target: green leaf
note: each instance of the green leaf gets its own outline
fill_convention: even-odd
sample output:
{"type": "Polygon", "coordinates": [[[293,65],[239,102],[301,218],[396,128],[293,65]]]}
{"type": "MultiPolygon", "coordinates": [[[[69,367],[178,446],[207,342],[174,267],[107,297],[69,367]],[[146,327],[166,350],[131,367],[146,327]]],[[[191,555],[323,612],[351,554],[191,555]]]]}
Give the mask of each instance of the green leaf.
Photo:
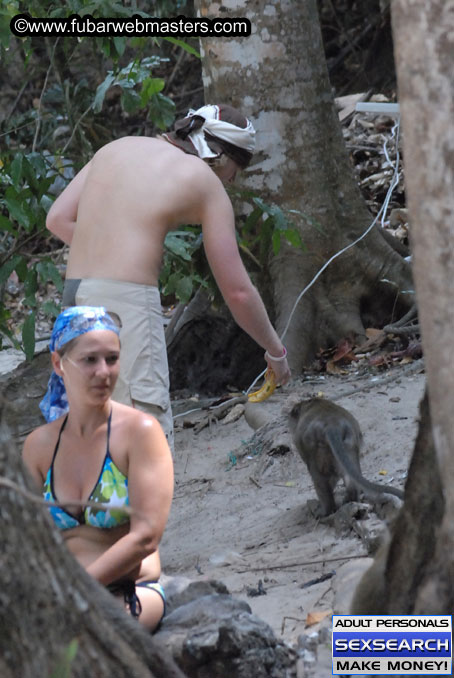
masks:
{"type": "Polygon", "coordinates": [[[35,312],[31,311],[27,316],[23,324],[22,329],[22,339],[23,347],[27,360],[30,361],[33,359],[35,347],[35,312]]]}
{"type": "Polygon", "coordinates": [[[15,255],[10,259],[5,262],[0,268],[0,285],[3,285],[8,279],[11,274],[21,262],[22,258],[20,255],[15,255]]]}
{"type": "Polygon", "coordinates": [[[33,267],[29,269],[26,277],[24,282],[24,286],[25,302],[29,305],[36,305],[35,295],[38,288],[38,277],[36,268],[33,267]]]}
{"type": "Polygon", "coordinates": [[[115,76],[113,74],[110,70],[108,74],[102,83],[98,86],[92,106],[93,110],[98,113],[102,110],[103,102],[108,89],[111,87],[115,80],[115,76]]]}
{"type": "MultiPolygon", "coordinates": [[[[100,42],[102,51],[107,58],[111,57],[110,56],[111,50],[111,42],[109,38],[105,37],[101,38],[100,37],[100,42]]],[[[89,13],[91,12],[87,12],[85,13],[89,13]]]]}
{"type": "Polygon", "coordinates": [[[249,232],[256,224],[263,214],[262,210],[257,206],[247,217],[241,229],[245,232],[249,232]]]}
{"type": "Polygon", "coordinates": [[[176,286],[175,292],[177,297],[181,302],[186,303],[190,300],[193,290],[193,282],[191,277],[187,276],[179,279],[176,286]]]}
{"type": "Polygon", "coordinates": [[[279,253],[281,245],[281,232],[278,230],[274,230],[272,234],[272,245],[274,254],[276,255],[279,253]]]}
{"type": "Polygon", "coordinates": [[[45,284],[48,280],[51,280],[59,292],[63,292],[63,281],[59,271],[52,261],[48,260],[43,260],[36,265],[36,270],[42,280],[45,284]]]}
{"type": "Polygon", "coordinates": [[[159,93],[151,98],[149,110],[149,117],[159,129],[164,130],[172,125],[175,117],[175,104],[171,99],[159,93]]]}
{"type": "Polygon", "coordinates": [[[192,249],[185,240],[174,233],[169,233],[165,239],[165,248],[169,250],[169,251],[187,261],[191,260],[190,252],[192,249]]]}
{"type": "Polygon", "coordinates": [[[26,213],[22,204],[15,199],[9,197],[4,199],[4,202],[12,218],[16,221],[28,231],[30,227],[30,221],[29,217],[26,213]]]}
{"type": "Polygon", "coordinates": [[[178,281],[181,276],[177,273],[174,272],[168,276],[167,280],[164,286],[164,290],[165,294],[171,294],[175,292],[178,281]]]}
{"type": "Polygon", "coordinates": [[[288,221],[285,216],[281,208],[274,204],[270,205],[266,203],[260,198],[254,196],[253,201],[261,210],[272,218],[276,228],[283,230],[288,227],[288,221]]]}
{"type": "Polygon", "coordinates": [[[165,40],[171,43],[179,46],[187,52],[192,55],[195,56],[200,59],[201,57],[200,53],[194,48],[183,40],[174,38],[172,37],[164,37],[164,41],[165,40]]]}
{"type": "MultiPolygon", "coordinates": [[[[0,334],[6,335],[10,341],[15,349],[19,350],[23,349],[20,343],[9,329],[7,325],[4,322],[0,321],[0,334]]],[[[3,342],[0,336],[0,351],[3,347],[3,342]]]]}
{"type": "Polygon", "coordinates": [[[131,89],[125,89],[122,93],[121,100],[122,106],[125,112],[132,113],[138,110],[142,106],[141,98],[135,90],[131,89]]]}
{"type": "Polygon", "coordinates": [[[45,210],[46,214],[47,214],[54,201],[49,195],[45,194],[41,196],[40,201],[40,206],[45,210]]]}
{"type": "Polygon", "coordinates": [[[289,244],[296,248],[305,249],[305,247],[301,239],[300,233],[294,229],[288,229],[283,232],[285,238],[289,244]]]}
{"type": "Polygon", "coordinates": [[[165,85],[165,81],[161,78],[152,78],[150,77],[145,79],[142,83],[142,88],[140,94],[141,105],[143,106],[147,105],[150,99],[153,95],[157,94],[163,90],[165,85]]]}
{"type": "Polygon", "coordinates": [[[15,270],[19,278],[20,282],[24,282],[26,278],[28,270],[27,262],[25,258],[21,257],[20,256],[20,260],[15,267],[15,270]]]}
{"type": "Polygon", "coordinates": [[[23,175],[27,181],[30,188],[33,192],[37,192],[39,183],[38,181],[37,174],[35,169],[29,160],[28,157],[24,157],[22,164],[22,171],[23,175]]]}
{"type": "Polygon", "coordinates": [[[22,176],[22,168],[23,156],[21,153],[17,153],[14,158],[11,164],[10,169],[10,176],[13,184],[16,189],[19,189],[20,183],[22,176]]]}
{"type": "Polygon", "coordinates": [[[3,215],[0,214],[0,228],[7,231],[12,234],[16,236],[18,235],[18,230],[14,227],[13,222],[3,215]]]}
{"type": "Polygon", "coordinates": [[[45,177],[47,173],[47,168],[46,163],[42,154],[37,152],[34,152],[27,154],[26,159],[31,166],[40,177],[45,177]]]}
{"type": "Polygon", "coordinates": [[[42,304],[41,309],[46,315],[56,318],[59,314],[61,310],[61,307],[57,305],[54,301],[50,300],[47,300],[42,304]]]}
{"type": "Polygon", "coordinates": [[[113,38],[113,41],[117,54],[121,57],[125,51],[127,38],[125,37],[118,36],[113,38]]]}

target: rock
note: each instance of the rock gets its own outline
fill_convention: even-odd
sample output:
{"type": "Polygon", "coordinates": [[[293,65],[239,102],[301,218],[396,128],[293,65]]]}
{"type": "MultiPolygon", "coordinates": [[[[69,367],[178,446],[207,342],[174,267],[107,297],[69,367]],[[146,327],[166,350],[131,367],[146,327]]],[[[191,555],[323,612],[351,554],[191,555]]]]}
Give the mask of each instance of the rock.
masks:
{"type": "Polygon", "coordinates": [[[0,376],[0,390],[8,404],[7,415],[7,421],[13,432],[23,436],[45,422],[39,408],[39,403],[45,392],[51,371],[50,354],[47,350],[36,355],[31,362],[24,362],[11,372],[0,376]]]}
{"type": "Polygon", "coordinates": [[[169,596],[169,611],[154,638],[169,650],[180,667],[189,678],[295,678],[296,654],[290,647],[278,640],[269,626],[252,613],[248,604],[230,596],[222,583],[213,581],[198,581],[169,596]]]}
{"type": "Polygon", "coordinates": [[[278,401],[278,397],[273,395],[265,401],[256,403],[247,401],[245,405],[244,414],[246,420],[248,424],[252,429],[256,430],[275,418],[276,412],[276,404],[278,401]]]}
{"type": "Polygon", "coordinates": [[[192,581],[184,577],[167,578],[169,581],[163,581],[162,575],[160,581],[165,590],[167,602],[166,603],[167,614],[169,614],[174,610],[187,604],[199,598],[215,594],[230,594],[227,588],[222,582],[215,580],[208,580],[192,581]],[[177,579],[177,584],[173,581],[177,579]]]}

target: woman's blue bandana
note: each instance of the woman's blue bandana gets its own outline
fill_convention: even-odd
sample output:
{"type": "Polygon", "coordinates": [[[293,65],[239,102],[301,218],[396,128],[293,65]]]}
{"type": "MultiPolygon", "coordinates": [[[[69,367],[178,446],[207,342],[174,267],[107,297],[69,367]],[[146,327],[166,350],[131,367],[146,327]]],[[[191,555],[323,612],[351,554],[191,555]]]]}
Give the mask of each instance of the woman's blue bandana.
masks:
{"type": "MultiPolygon", "coordinates": [[[[50,352],[58,350],[74,338],[93,330],[110,330],[119,335],[121,329],[103,307],[77,306],[65,309],[57,318],[54,325],[49,345],[50,352]]],[[[69,408],[65,386],[62,378],[53,371],[48,383],[47,391],[40,404],[41,411],[48,422],[55,420],[67,412],[69,408]]]]}

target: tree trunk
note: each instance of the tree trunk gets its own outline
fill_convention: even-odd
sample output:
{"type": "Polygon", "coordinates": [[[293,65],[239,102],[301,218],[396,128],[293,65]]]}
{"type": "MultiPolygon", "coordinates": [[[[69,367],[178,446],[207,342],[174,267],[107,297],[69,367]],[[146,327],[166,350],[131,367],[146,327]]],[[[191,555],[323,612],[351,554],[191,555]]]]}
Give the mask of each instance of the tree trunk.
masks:
{"type": "Polygon", "coordinates": [[[0,506],[2,541],[0,557],[0,671],[2,676],[18,676],[25,678],[50,675],[65,658],[71,641],[77,640],[77,653],[71,664],[71,677],[117,678],[184,678],[183,674],[141,626],[129,617],[118,603],[81,568],[62,544],[61,536],[52,525],[45,507],[34,502],[20,491],[30,492],[31,486],[24,471],[18,451],[12,444],[8,430],[3,421],[3,408],[2,404],[0,434],[0,506]]]}
{"type": "MultiPolygon", "coordinates": [[[[298,295],[331,256],[363,233],[372,220],[355,181],[335,110],[325,60],[315,0],[296,1],[280,0],[271,4],[254,0],[233,0],[226,6],[206,0],[195,0],[199,13],[204,16],[252,18],[252,35],[246,38],[206,38],[202,40],[203,74],[206,102],[227,102],[239,108],[252,119],[257,130],[257,151],[251,167],[245,174],[244,185],[260,194],[263,199],[297,211],[295,222],[307,247],[306,252],[283,244],[278,255],[272,258],[270,267],[277,329],[282,333],[298,295]]],[[[299,372],[320,347],[332,344],[345,337],[362,338],[367,324],[384,325],[391,319],[393,306],[398,296],[401,309],[408,307],[409,299],[399,294],[412,288],[409,266],[384,240],[378,228],[374,228],[364,240],[334,261],[300,301],[285,339],[292,368],[299,372]]]]}
{"type": "Polygon", "coordinates": [[[420,406],[420,426],[409,470],[405,491],[405,502],[393,525],[393,531],[389,544],[378,552],[373,565],[365,574],[356,590],[351,613],[356,614],[415,614],[420,606],[419,614],[442,613],[450,613],[452,608],[452,582],[444,577],[443,568],[438,571],[437,581],[447,587],[448,596],[440,609],[433,611],[433,604],[437,599],[433,599],[431,605],[418,606],[419,590],[422,582],[432,575],[433,567],[436,561],[437,537],[445,510],[441,479],[433,439],[427,392],[420,406]],[[445,604],[450,599],[450,605],[445,604]]]}
{"type": "Polygon", "coordinates": [[[170,389],[173,393],[188,389],[191,393],[200,392],[206,395],[218,395],[228,387],[240,390],[247,389],[264,367],[263,350],[236,324],[227,308],[223,305],[218,309],[213,308],[210,299],[206,293],[199,290],[174,325],[170,324],[166,331],[166,338],[170,379],[170,389]]]}
{"type": "Polygon", "coordinates": [[[454,313],[452,302],[454,294],[454,263],[452,257],[454,238],[454,195],[452,189],[454,178],[454,82],[452,56],[452,36],[454,32],[454,14],[443,0],[394,0],[392,7],[399,98],[403,123],[408,203],[412,226],[412,243],[416,289],[423,345],[425,349],[428,391],[422,404],[419,431],[407,480],[404,506],[395,523],[389,547],[365,575],[356,593],[352,612],[371,614],[451,614],[454,607],[454,423],[452,415],[454,396],[454,374],[452,368],[454,313]],[[374,593],[378,588],[383,592],[379,600],[374,593]]]}
{"type": "Polygon", "coordinates": [[[403,126],[408,204],[412,225],[412,246],[414,257],[414,271],[423,345],[425,352],[433,436],[445,505],[443,517],[437,536],[436,549],[430,572],[419,582],[414,611],[452,613],[454,598],[454,419],[451,412],[454,399],[454,373],[452,369],[454,313],[454,262],[452,254],[454,243],[454,70],[453,56],[454,15],[452,4],[442,0],[394,0],[392,7],[399,94],[403,126]]]}

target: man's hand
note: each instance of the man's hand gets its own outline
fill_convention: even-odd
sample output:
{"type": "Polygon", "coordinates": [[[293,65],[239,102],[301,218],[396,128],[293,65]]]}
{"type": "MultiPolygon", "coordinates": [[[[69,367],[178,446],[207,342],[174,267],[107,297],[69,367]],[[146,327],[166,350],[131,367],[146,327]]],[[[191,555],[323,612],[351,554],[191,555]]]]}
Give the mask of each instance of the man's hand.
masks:
{"type": "Polygon", "coordinates": [[[268,365],[268,367],[272,369],[276,378],[276,382],[284,386],[291,378],[291,373],[288,365],[287,358],[287,353],[285,348],[283,348],[283,354],[277,357],[270,355],[268,351],[265,352],[265,359],[268,365]]]}

